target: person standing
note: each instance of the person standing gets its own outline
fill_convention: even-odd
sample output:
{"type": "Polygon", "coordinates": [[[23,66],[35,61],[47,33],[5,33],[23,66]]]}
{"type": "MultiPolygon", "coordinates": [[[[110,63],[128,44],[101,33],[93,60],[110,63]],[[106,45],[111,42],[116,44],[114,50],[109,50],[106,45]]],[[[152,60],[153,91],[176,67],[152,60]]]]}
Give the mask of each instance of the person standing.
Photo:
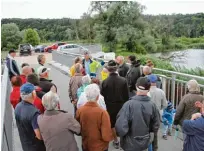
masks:
{"type": "Polygon", "coordinates": [[[10,49],[8,56],[6,58],[6,64],[8,69],[9,75],[10,80],[13,76],[17,76],[20,75],[20,72],[16,62],[14,58],[15,58],[16,54],[16,52],[13,48],[11,51],[10,49]]]}
{"type": "Polygon", "coordinates": [[[77,100],[78,102],[77,95],[77,91],[82,85],[82,76],[83,78],[82,69],[83,68],[82,65],[79,63],[78,62],[75,66],[75,74],[74,76],[70,78],[69,84],[69,88],[68,91],[70,100],[74,107],[74,115],[76,114],[77,106],[76,108],[77,104],[77,100]]]}
{"type": "Polygon", "coordinates": [[[22,69],[22,73],[20,75],[21,81],[22,79],[22,84],[25,84],[27,81],[27,76],[30,74],[32,74],[32,68],[29,66],[24,66],[22,69]]]}
{"type": "Polygon", "coordinates": [[[59,103],[59,97],[56,92],[56,91],[51,90],[43,96],[42,101],[42,103],[45,109],[46,109],[44,113],[39,116],[38,117],[38,123],[40,131],[41,131],[42,137],[45,143],[46,149],[46,151],[78,151],[78,149],[74,134],[79,134],[81,129],[80,125],[74,118],[71,114],[61,111],[57,110],[57,106],[59,103]]]}
{"type": "Polygon", "coordinates": [[[33,104],[34,101],[36,97],[36,94],[34,85],[29,83],[25,83],[25,84],[21,86],[20,90],[22,101],[19,103],[17,105],[15,109],[15,117],[18,130],[22,146],[23,150],[24,151],[46,151],[41,135],[38,124],[37,123],[37,119],[40,114],[38,110],[33,104]]]}
{"type": "Polygon", "coordinates": [[[129,90],[129,96],[131,97],[135,95],[135,91],[136,91],[135,85],[137,81],[138,78],[141,77],[140,66],[141,65],[140,60],[136,60],[136,57],[133,55],[132,55],[128,57],[128,61],[131,65],[129,71],[127,72],[127,76],[126,76],[128,84],[129,90]]]}
{"type": "Polygon", "coordinates": [[[121,77],[116,73],[117,69],[117,64],[114,60],[110,60],[108,63],[107,68],[109,72],[109,77],[102,82],[101,89],[101,94],[104,98],[107,109],[108,112],[110,116],[112,132],[114,137],[113,145],[117,150],[119,147],[119,143],[115,130],[114,126],[115,128],[116,117],[119,111],[122,107],[125,102],[128,101],[129,98],[128,93],[128,86],[125,78],[121,77]]]}
{"type": "MultiPolygon", "coordinates": [[[[189,82],[188,80],[187,86],[189,93],[188,93],[185,95],[183,97],[177,108],[177,112],[176,112],[174,121],[174,125],[178,125],[182,126],[184,120],[189,120],[191,119],[191,115],[195,113],[200,112],[200,107],[199,109],[196,105],[196,102],[202,102],[204,99],[204,95],[203,97],[200,93],[200,89],[199,85],[196,80],[190,80],[189,82]]],[[[183,136],[185,140],[185,132],[183,136]]]]}
{"type": "Polygon", "coordinates": [[[82,59],[80,57],[76,57],[74,61],[74,65],[72,65],[72,67],[70,69],[70,75],[71,77],[75,75],[75,65],[78,63],[82,64],[80,63],[82,63],[82,59]]]}
{"type": "Polygon", "coordinates": [[[117,64],[119,65],[118,69],[118,73],[120,76],[125,78],[127,74],[127,73],[129,70],[129,66],[125,63],[124,58],[123,56],[118,56],[116,59],[117,64]]]}
{"type": "Polygon", "coordinates": [[[89,84],[85,89],[85,94],[88,101],[86,104],[78,109],[76,114],[76,118],[79,122],[81,126],[82,143],[82,147],[83,151],[108,151],[108,147],[109,143],[113,138],[111,131],[111,126],[110,119],[108,114],[104,109],[100,108],[98,104],[97,103],[100,93],[100,91],[98,85],[94,84],[89,84]]]}
{"type": "Polygon", "coordinates": [[[38,55],[37,59],[39,66],[44,66],[46,62],[46,58],[45,55],[41,54],[39,55],[38,55]]]}
{"type": "Polygon", "coordinates": [[[129,101],[125,103],[120,111],[117,116],[117,120],[115,126],[117,134],[120,136],[121,145],[122,149],[129,151],[148,151],[148,148],[151,143],[151,139],[154,137],[150,135],[158,132],[159,126],[158,115],[156,106],[147,95],[148,92],[150,88],[150,81],[145,77],[140,77],[137,81],[136,88],[137,86],[137,95],[133,97],[129,101]],[[149,133],[152,132],[151,134],[149,133]]]}

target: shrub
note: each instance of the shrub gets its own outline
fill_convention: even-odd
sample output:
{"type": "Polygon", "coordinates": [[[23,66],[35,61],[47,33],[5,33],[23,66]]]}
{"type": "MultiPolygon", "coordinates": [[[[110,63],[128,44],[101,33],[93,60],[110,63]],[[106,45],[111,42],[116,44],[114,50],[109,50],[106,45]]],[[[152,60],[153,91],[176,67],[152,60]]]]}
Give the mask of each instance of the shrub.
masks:
{"type": "Polygon", "coordinates": [[[144,46],[148,53],[149,52],[156,52],[157,50],[157,45],[153,42],[149,42],[144,46]]]}

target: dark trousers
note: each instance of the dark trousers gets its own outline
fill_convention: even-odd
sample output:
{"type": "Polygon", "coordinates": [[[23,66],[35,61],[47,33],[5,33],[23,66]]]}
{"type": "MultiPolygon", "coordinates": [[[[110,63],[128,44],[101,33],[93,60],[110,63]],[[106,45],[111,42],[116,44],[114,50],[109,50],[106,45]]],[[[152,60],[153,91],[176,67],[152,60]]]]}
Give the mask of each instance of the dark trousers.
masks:
{"type": "Polygon", "coordinates": [[[154,139],[152,143],[152,147],[153,151],[157,151],[158,149],[158,132],[157,132],[155,133],[154,134],[154,139]]]}

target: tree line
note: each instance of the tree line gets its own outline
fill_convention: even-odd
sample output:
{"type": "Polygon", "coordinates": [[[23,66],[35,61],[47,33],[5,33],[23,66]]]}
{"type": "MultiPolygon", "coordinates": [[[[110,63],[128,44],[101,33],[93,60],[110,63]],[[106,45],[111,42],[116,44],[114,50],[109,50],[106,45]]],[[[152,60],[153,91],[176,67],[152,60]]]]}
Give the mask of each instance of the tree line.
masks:
{"type": "MultiPolygon", "coordinates": [[[[140,53],[155,52],[162,51],[168,49],[181,49],[185,46],[181,38],[179,42],[175,41],[175,37],[188,38],[199,38],[204,36],[204,13],[191,14],[181,15],[183,14],[163,15],[144,15],[143,12],[146,7],[135,1],[110,2],[106,1],[95,1],[90,4],[90,9],[82,15],[80,19],[72,19],[68,18],[56,19],[20,19],[16,18],[10,19],[2,19],[1,23],[2,25],[2,40],[3,45],[2,49],[16,46],[19,42],[26,41],[25,34],[28,30],[27,29],[33,30],[32,33],[36,31],[35,38],[40,39],[31,44],[37,45],[39,42],[56,41],[62,41],[85,40],[89,42],[94,42],[101,43],[106,51],[115,51],[119,49],[123,51],[127,51],[140,53]],[[7,26],[12,26],[10,30],[6,29],[7,26]],[[11,35],[15,34],[15,38],[11,35]],[[13,39],[16,39],[15,43],[13,39]],[[10,41],[13,43],[8,43],[10,41]]],[[[204,41],[196,41],[200,44],[204,41]]]]}

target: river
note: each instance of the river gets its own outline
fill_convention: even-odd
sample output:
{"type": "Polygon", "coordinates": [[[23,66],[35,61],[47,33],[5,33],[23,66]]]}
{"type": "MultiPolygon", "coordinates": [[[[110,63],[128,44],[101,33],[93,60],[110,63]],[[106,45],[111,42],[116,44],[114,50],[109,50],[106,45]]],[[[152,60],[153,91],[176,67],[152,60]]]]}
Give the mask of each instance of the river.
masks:
{"type": "Polygon", "coordinates": [[[186,54],[181,58],[179,57],[175,57],[173,60],[172,58],[172,64],[175,66],[183,66],[189,69],[192,68],[200,67],[204,69],[204,50],[202,49],[187,49],[189,50],[179,51],[172,52],[166,53],[158,53],[152,54],[157,57],[159,56],[166,57],[167,57],[173,54],[174,53],[182,53],[186,54]]]}

